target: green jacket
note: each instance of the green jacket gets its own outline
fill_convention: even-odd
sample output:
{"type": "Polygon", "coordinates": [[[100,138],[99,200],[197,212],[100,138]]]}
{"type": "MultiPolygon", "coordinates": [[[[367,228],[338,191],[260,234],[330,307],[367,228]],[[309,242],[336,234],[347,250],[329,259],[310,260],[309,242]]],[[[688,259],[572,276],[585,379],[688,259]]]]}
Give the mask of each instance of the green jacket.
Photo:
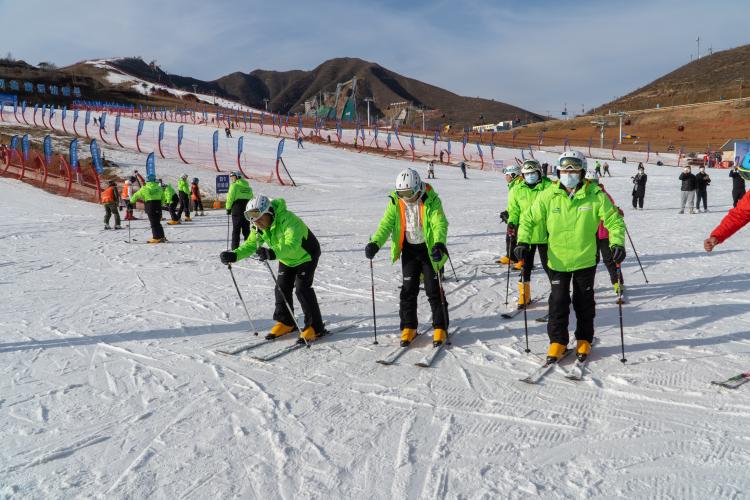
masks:
{"type": "MultiPolygon", "coordinates": [[[[370,240],[382,248],[389,236],[391,237],[391,252],[392,262],[396,261],[400,256],[405,235],[405,214],[404,209],[405,203],[399,199],[395,191],[389,193],[389,201],[384,214],[375,233],[370,240]]],[[[426,244],[430,253],[436,243],[447,244],[448,221],[444,213],[440,198],[428,183],[426,193],[421,197],[423,229],[426,244]]],[[[431,261],[433,267],[437,272],[445,263],[448,256],[443,256],[440,262],[431,261]]]]}
{"type": "Polygon", "coordinates": [[[162,200],[163,194],[163,190],[160,185],[156,182],[147,182],[144,186],[140,188],[137,192],[132,195],[130,199],[131,203],[135,204],[136,201],[141,200],[145,202],[150,201],[162,200]]]}
{"type": "Polygon", "coordinates": [[[246,179],[238,179],[231,184],[227,195],[226,204],[226,210],[230,211],[235,200],[245,199],[249,200],[253,198],[253,191],[246,179]]]}
{"type": "Polygon", "coordinates": [[[187,180],[180,178],[178,182],[178,190],[188,195],[189,197],[190,193],[190,187],[187,181],[187,180]]]}
{"type": "Polygon", "coordinates": [[[507,185],[508,189],[508,201],[506,209],[508,212],[513,199],[515,189],[520,183],[524,183],[522,175],[518,175],[507,185]]]}
{"type": "MultiPolygon", "coordinates": [[[[550,179],[543,177],[534,187],[528,185],[525,181],[520,184],[515,185],[513,189],[514,195],[511,197],[508,208],[508,224],[518,227],[521,215],[525,212],[528,211],[540,193],[554,185],[550,179]]],[[[547,233],[545,228],[541,225],[535,225],[528,240],[524,242],[531,244],[543,244],[547,243],[547,233]]]]}
{"type": "Polygon", "coordinates": [[[174,189],[170,184],[166,184],[163,189],[163,196],[162,200],[163,204],[167,205],[171,205],[173,197],[176,193],[174,189]]]}
{"type": "Polygon", "coordinates": [[[529,243],[536,225],[545,228],[548,234],[548,265],[550,269],[561,272],[570,272],[591,267],[596,265],[598,227],[601,220],[609,233],[610,244],[623,246],[624,242],[624,222],[617,209],[597,184],[584,183],[571,199],[563,186],[557,183],[539,194],[530,209],[522,213],[518,233],[518,243],[529,243]]]}
{"type": "Polygon", "coordinates": [[[235,251],[239,261],[255,253],[258,247],[265,243],[275,254],[277,259],[286,266],[295,267],[312,260],[312,256],[302,247],[302,243],[309,233],[309,229],[302,220],[286,208],[286,203],[282,198],[276,198],[271,203],[274,213],[273,221],[270,227],[262,231],[252,225],[248,239],[239,247],[235,251]]]}

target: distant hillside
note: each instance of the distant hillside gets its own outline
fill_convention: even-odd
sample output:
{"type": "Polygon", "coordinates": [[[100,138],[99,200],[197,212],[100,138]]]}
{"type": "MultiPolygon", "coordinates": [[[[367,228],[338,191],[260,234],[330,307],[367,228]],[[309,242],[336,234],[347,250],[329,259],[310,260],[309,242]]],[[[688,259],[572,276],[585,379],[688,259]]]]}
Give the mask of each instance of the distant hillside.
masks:
{"type": "Polygon", "coordinates": [[[750,44],[739,47],[714,53],[693,61],[650,83],[624,96],[596,108],[592,113],[605,113],[609,110],[616,111],[623,111],[676,105],[715,101],[740,97],[740,85],[743,85],[742,95],[750,98],[750,44]]]}

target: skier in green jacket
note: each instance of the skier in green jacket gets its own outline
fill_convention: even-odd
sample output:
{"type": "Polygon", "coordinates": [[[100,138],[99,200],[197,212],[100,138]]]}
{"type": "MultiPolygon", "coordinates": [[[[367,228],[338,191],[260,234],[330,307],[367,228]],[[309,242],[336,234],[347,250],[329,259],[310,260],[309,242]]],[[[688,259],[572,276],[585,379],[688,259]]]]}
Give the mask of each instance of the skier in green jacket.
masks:
{"type": "MultiPolygon", "coordinates": [[[[509,199],[508,212],[508,228],[518,228],[522,214],[530,210],[533,203],[539,195],[553,184],[551,180],[542,176],[542,167],[538,161],[532,159],[524,161],[521,170],[523,182],[517,184],[513,190],[513,196],[509,199]]],[[[534,264],[535,253],[538,250],[542,267],[547,273],[547,234],[545,226],[539,225],[534,227],[526,242],[528,246],[526,252],[517,260],[523,264],[523,278],[519,283],[519,295],[518,304],[519,308],[525,307],[531,300],[531,289],[530,284],[531,274],[534,264]]]]}
{"type": "Polygon", "coordinates": [[[514,250],[516,243],[516,236],[517,226],[508,225],[509,210],[508,208],[512,202],[515,188],[524,182],[521,174],[521,167],[516,164],[507,166],[504,170],[504,174],[508,192],[506,209],[500,213],[500,220],[507,224],[505,243],[504,255],[495,262],[503,265],[514,264],[515,270],[519,270],[523,267],[523,262],[516,262],[514,254],[514,250]]]}
{"type": "Polygon", "coordinates": [[[555,363],[565,352],[569,339],[568,329],[571,281],[573,286],[572,301],[577,320],[576,336],[577,340],[576,352],[579,359],[584,360],[590,352],[594,334],[595,301],[594,296],[594,280],[597,261],[597,230],[601,220],[608,231],[613,259],[618,265],[625,259],[623,220],[617,209],[597,184],[585,183],[586,157],[578,151],[569,151],[562,154],[558,161],[559,183],[539,194],[531,209],[521,214],[516,255],[520,258],[527,252],[535,230],[542,227],[548,233],[548,272],[550,283],[548,334],[550,341],[546,363],[555,363]]]}
{"type": "Polygon", "coordinates": [[[163,197],[162,202],[170,214],[170,220],[166,223],[173,226],[181,223],[176,211],[176,208],[179,200],[174,188],[170,184],[166,183],[161,179],[158,180],[163,190],[163,197]]]}
{"type": "Polygon", "coordinates": [[[240,172],[232,172],[230,175],[230,187],[227,195],[226,206],[227,216],[231,216],[233,229],[232,232],[231,249],[237,249],[240,245],[239,241],[241,232],[246,242],[250,233],[250,222],[245,218],[244,214],[248,203],[253,197],[253,191],[247,180],[245,180],[240,172]]]}
{"type": "Polygon", "coordinates": [[[371,260],[390,237],[392,263],[401,258],[403,279],[400,295],[400,313],[401,345],[407,347],[416,336],[418,324],[417,301],[420,285],[420,276],[424,276],[424,287],[432,310],[433,342],[435,346],[446,342],[449,319],[447,315],[447,303],[439,285],[437,273],[441,272],[447,258],[447,239],[448,223],[439,197],[429,184],[423,182],[416,170],[409,168],[398,174],[396,181],[396,190],[389,194],[389,200],[384,214],[375,233],[365,248],[365,256],[371,260]]]}
{"type": "Polygon", "coordinates": [[[275,310],[273,319],[277,322],[265,338],[272,339],[296,331],[295,321],[286,305],[293,309],[292,291],[296,288],[296,295],[304,314],[304,327],[298,342],[313,341],[324,333],[324,327],[315,292],[312,286],[315,272],[321,252],[319,244],[315,236],[300,218],[286,208],[285,200],[278,198],[272,201],[263,194],[251,199],[244,216],[253,224],[248,237],[244,243],[235,250],[221,252],[220,259],[222,263],[229,264],[246,258],[254,254],[262,261],[279,259],[277,285],[275,292],[275,310]]]}
{"type": "Polygon", "coordinates": [[[187,174],[183,174],[178,182],[178,190],[179,208],[177,212],[177,219],[180,219],[184,210],[185,216],[184,221],[189,222],[192,220],[190,216],[190,196],[191,192],[187,174]]]}
{"type": "Polygon", "coordinates": [[[163,191],[159,182],[157,182],[155,175],[149,175],[146,184],[135,193],[130,199],[130,203],[134,206],[138,200],[143,200],[145,205],[145,211],[149,220],[152,232],[152,238],[147,243],[160,243],[168,241],[165,237],[163,228],[161,224],[162,207],[163,191]]]}

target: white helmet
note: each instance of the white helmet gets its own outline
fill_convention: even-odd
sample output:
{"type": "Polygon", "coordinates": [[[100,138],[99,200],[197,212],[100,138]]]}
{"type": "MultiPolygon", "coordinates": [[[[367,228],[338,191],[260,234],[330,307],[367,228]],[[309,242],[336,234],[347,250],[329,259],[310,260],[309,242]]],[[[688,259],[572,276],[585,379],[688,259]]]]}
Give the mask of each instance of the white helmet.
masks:
{"type": "Polygon", "coordinates": [[[406,199],[417,199],[424,191],[425,187],[417,171],[411,168],[407,168],[398,174],[396,181],[396,192],[399,197],[406,199]]]}
{"type": "Polygon", "coordinates": [[[586,158],[581,152],[573,150],[562,153],[558,159],[558,170],[587,170],[587,163],[586,158]]]}
{"type": "Polygon", "coordinates": [[[594,170],[587,170],[585,174],[585,179],[590,181],[594,181],[598,182],[598,176],[594,170]]]}
{"type": "Polygon", "coordinates": [[[541,173],[542,169],[540,164],[537,160],[533,159],[525,160],[521,169],[521,174],[528,174],[533,172],[537,172],[541,173]]]}
{"type": "Polygon", "coordinates": [[[250,200],[244,213],[246,219],[251,222],[255,222],[266,213],[270,212],[272,207],[270,199],[264,195],[259,195],[250,200]]]}
{"type": "Polygon", "coordinates": [[[506,175],[510,175],[513,177],[520,175],[521,171],[521,167],[518,165],[512,164],[514,165],[510,165],[506,166],[503,173],[506,175]]]}

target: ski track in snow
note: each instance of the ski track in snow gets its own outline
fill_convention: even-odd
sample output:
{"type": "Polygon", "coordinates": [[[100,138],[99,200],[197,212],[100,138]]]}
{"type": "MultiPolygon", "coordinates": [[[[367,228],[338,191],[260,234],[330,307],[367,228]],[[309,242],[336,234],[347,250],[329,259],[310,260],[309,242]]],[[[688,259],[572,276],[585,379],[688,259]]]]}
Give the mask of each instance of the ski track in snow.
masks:
{"type": "MultiPolygon", "coordinates": [[[[573,383],[554,371],[535,387],[517,381],[539,363],[547,347],[546,325],[533,321],[547,311],[543,300],[528,310],[531,355],[524,354],[523,314],[507,321],[499,316],[517,300],[517,272],[513,271],[506,308],[506,268],[493,264],[504,244],[504,228],[496,218],[505,203],[507,191],[498,173],[470,170],[467,182],[456,169],[436,165],[435,186],[450,220],[449,245],[457,279],[448,265],[445,284],[453,328],[461,328],[430,369],[413,366],[431,348],[428,333],[390,367],[374,362],[398,343],[400,265],[391,266],[388,247],[374,259],[379,345],[373,345],[369,269],[362,250],[382,214],[396,172],[409,165],[424,173],[425,165],[307,144],[304,150],[288,147],[284,158],[300,188],[252,183],[255,192],[284,197],[290,208],[305,219],[324,249],[316,277],[316,290],[328,325],[358,323],[314,346],[265,363],[251,359],[286,345],[287,339],[235,356],[215,354],[213,348],[256,340],[218,253],[226,248],[226,216],[219,210],[177,227],[166,226],[167,238],[181,244],[147,245],[147,220],[132,221],[133,244],[126,244],[127,231],[101,231],[102,207],[50,195],[12,180],[0,179],[0,370],[0,426],[4,439],[0,460],[0,496],[59,498],[429,498],[743,498],[750,489],[746,466],[750,459],[750,396],[746,386],[731,392],[708,384],[746,370],[750,346],[750,274],[737,264],[749,258],[746,229],[707,256],[701,242],[728,209],[731,185],[726,171],[711,171],[710,213],[678,216],[678,169],[648,165],[647,211],[630,209],[632,164],[610,163],[615,176],[603,182],[621,206],[650,283],[646,285],[630,246],[623,268],[630,303],[623,306],[627,364],[620,363],[618,308],[604,269],[597,274],[597,344],[583,381],[573,383]]],[[[271,327],[273,285],[264,266],[246,260],[233,268],[259,332],[271,327]]],[[[172,182],[184,171],[211,187],[213,173],[197,166],[157,159],[158,173],[172,182]]],[[[269,171],[278,138],[246,134],[246,151],[269,171]]],[[[210,142],[211,129],[186,125],[185,154],[189,157],[210,142]]],[[[106,156],[128,169],[142,168],[146,156],[102,145],[106,156]]],[[[533,296],[547,297],[549,286],[538,269],[531,280],[533,296]]],[[[221,139],[222,162],[234,161],[231,141],[221,139]]],[[[429,325],[429,308],[422,294],[419,309],[421,327],[429,325]]],[[[142,144],[152,143],[157,125],[147,121],[142,144]]],[[[512,160],[520,151],[498,148],[495,155],[512,160]]],[[[123,137],[129,137],[136,122],[123,119],[123,137]]],[[[167,142],[173,145],[177,127],[167,123],[167,142]]],[[[556,155],[536,153],[545,161],[556,155]]]]}

